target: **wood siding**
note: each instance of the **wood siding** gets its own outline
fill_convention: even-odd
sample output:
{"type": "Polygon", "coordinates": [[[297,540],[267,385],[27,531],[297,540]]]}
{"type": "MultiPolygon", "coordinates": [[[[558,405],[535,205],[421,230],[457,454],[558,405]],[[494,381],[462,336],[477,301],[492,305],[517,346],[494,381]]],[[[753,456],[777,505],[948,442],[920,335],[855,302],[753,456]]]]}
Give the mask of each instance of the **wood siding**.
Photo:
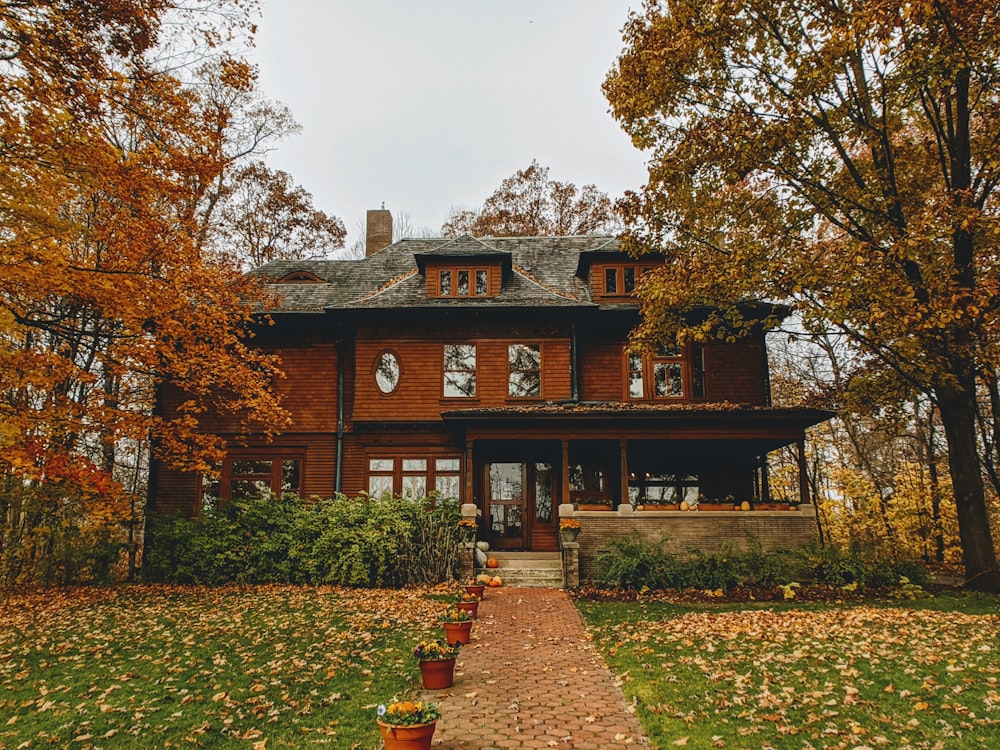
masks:
{"type": "Polygon", "coordinates": [[[511,337],[505,338],[361,338],[357,341],[354,365],[357,376],[354,391],[353,421],[440,421],[440,412],[452,409],[501,406],[536,401],[568,399],[571,395],[570,348],[569,338],[511,337]],[[541,395],[537,398],[512,398],[508,396],[508,345],[513,343],[536,344],[540,346],[542,366],[541,395]],[[472,398],[444,397],[443,392],[443,352],[445,344],[476,344],[476,396],[472,398]],[[400,378],[397,388],[390,394],[383,394],[375,384],[375,365],[383,351],[393,352],[400,364],[400,378]]]}
{"type": "Polygon", "coordinates": [[[759,406],[768,405],[767,384],[767,367],[766,356],[763,344],[757,340],[737,343],[705,345],[704,353],[706,400],[716,402],[744,403],[759,406]]]}

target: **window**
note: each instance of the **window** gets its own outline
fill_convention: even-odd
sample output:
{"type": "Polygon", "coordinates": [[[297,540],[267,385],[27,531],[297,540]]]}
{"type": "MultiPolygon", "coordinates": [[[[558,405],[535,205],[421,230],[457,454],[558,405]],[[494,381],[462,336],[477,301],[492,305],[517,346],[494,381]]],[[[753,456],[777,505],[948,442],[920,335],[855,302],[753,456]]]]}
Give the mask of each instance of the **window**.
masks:
{"type": "Polygon", "coordinates": [[[539,345],[511,344],[508,348],[508,395],[512,397],[537,397],[541,395],[541,354],[539,345]]]}
{"type": "Polygon", "coordinates": [[[461,486],[460,459],[456,457],[435,458],[423,457],[370,457],[368,464],[368,494],[375,498],[397,495],[412,500],[419,500],[427,496],[431,487],[446,498],[459,498],[461,486]]]}
{"type": "Polygon", "coordinates": [[[696,501],[699,497],[699,477],[695,475],[681,474],[632,472],[629,476],[629,500],[634,505],[648,504],[652,505],[665,504],[677,504],[684,501],[696,501]]]}
{"type": "Polygon", "coordinates": [[[435,491],[445,498],[460,498],[461,492],[460,459],[456,458],[437,458],[435,462],[435,491]]]}
{"type": "Polygon", "coordinates": [[[476,345],[463,344],[465,345],[444,345],[444,397],[476,397],[476,345]]]}
{"type": "Polygon", "coordinates": [[[395,354],[389,351],[384,351],[378,357],[375,364],[375,378],[376,384],[380,392],[387,395],[392,393],[396,388],[398,384],[400,376],[400,366],[399,361],[395,354]]]}
{"type": "Polygon", "coordinates": [[[438,270],[438,296],[445,297],[484,297],[489,295],[489,269],[483,268],[451,268],[438,270]]]}
{"type": "Polygon", "coordinates": [[[652,266],[639,266],[626,264],[606,266],[603,269],[603,289],[597,290],[598,294],[606,296],[633,296],[642,276],[652,270],[652,266]]]}
{"type": "Polygon", "coordinates": [[[570,497],[573,502],[585,505],[593,505],[610,506],[612,502],[608,481],[609,475],[605,466],[599,463],[587,463],[585,464],[570,464],[569,471],[570,497]]]}
{"type": "Polygon", "coordinates": [[[627,353],[627,386],[629,399],[659,399],[704,398],[704,368],[701,347],[694,346],[683,350],[660,347],[654,352],[645,354],[632,352],[627,353]]]}
{"type": "Polygon", "coordinates": [[[301,456],[263,455],[257,456],[248,455],[228,457],[219,468],[218,476],[203,475],[201,480],[202,494],[202,507],[208,507],[238,499],[260,499],[290,493],[301,494],[302,463],[301,456]]]}

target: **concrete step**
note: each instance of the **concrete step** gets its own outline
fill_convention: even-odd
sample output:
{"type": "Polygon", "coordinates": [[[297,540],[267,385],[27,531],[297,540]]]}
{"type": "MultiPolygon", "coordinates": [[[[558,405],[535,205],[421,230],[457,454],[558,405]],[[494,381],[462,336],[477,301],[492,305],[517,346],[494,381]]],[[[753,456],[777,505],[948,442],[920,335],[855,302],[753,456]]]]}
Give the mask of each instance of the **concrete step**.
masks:
{"type": "Polygon", "coordinates": [[[497,575],[501,577],[506,587],[530,587],[561,588],[565,585],[561,570],[537,570],[522,568],[510,569],[496,568],[489,571],[491,575],[497,575]]]}

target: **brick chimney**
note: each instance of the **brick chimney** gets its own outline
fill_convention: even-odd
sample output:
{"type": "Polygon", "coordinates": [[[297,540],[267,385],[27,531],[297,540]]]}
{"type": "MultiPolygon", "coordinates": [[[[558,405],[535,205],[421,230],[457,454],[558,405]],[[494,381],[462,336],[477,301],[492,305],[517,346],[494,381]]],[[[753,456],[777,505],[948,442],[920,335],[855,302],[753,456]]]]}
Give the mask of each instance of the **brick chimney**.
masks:
{"type": "Polygon", "coordinates": [[[391,212],[384,208],[384,202],[381,209],[367,210],[366,229],[366,236],[365,255],[369,256],[388,246],[392,243],[392,219],[391,212]]]}

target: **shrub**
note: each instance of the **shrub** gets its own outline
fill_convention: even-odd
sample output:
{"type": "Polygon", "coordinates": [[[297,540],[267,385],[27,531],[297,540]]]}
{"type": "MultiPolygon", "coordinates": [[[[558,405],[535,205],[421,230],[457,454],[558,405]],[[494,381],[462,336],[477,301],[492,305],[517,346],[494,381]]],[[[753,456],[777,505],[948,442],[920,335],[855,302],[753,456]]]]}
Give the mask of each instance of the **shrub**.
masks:
{"type": "Polygon", "coordinates": [[[684,567],[683,585],[678,588],[731,591],[740,581],[737,572],[739,565],[736,557],[724,551],[716,553],[703,553],[697,550],[695,556],[685,561],[684,567]]]}
{"type": "Polygon", "coordinates": [[[650,542],[643,539],[636,534],[626,537],[619,537],[609,540],[606,547],[599,551],[594,561],[593,570],[594,581],[600,586],[615,588],[632,589],[650,588],[655,589],[675,586],[679,578],[679,565],[675,558],[663,551],[664,541],[650,542]]]}
{"type": "Polygon", "coordinates": [[[291,494],[280,498],[239,500],[217,509],[209,508],[193,520],[161,515],[151,519],[152,544],[145,562],[144,576],[147,580],[217,584],[232,581],[247,583],[287,582],[316,584],[323,583],[359,587],[398,586],[416,582],[436,582],[453,577],[457,568],[456,544],[458,503],[433,499],[421,504],[397,498],[374,500],[367,497],[305,501],[291,494]]]}

